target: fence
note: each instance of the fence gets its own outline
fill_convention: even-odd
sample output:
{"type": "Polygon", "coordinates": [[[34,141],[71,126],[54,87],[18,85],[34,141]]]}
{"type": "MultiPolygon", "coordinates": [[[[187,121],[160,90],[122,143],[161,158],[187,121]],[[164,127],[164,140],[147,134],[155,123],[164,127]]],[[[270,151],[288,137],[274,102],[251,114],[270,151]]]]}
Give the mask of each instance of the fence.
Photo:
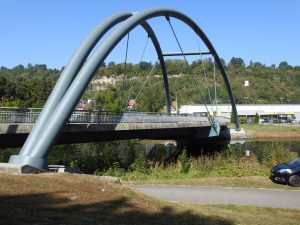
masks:
{"type": "MultiPolygon", "coordinates": [[[[175,123],[192,122],[196,122],[209,123],[208,118],[205,116],[190,114],[178,114],[156,113],[134,112],[125,112],[103,111],[91,111],[75,110],[71,115],[67,123],[114,123],[112,124],[121,123],[175,123]]],[[[36,108],[16,108],[0,107],[0,123],[12,124],[17,123],[35,123],[42,109],[36,108]]],[[[225,123],[224,118],[218,117],[218,122],[225,123]]]]}

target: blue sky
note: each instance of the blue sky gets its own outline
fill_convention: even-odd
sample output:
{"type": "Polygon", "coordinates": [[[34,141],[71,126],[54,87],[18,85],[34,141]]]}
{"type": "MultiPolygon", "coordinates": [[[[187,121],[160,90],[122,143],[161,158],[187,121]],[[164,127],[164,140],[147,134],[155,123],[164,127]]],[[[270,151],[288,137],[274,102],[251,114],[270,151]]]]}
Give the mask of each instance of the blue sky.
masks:
{"type": "MultiPolygon", "coordinates": [[[[262,62],[267,65],[278,64],[283,60],[294,66],[300,64],[300,0],[250,0],[246,1],[234,0],[215,0],[207,1],[197,0],[108,0],[23,0],[0,0],[0,66],[13,67],[19,64],[45,64],[52,68],[60,68],[67,63],[69,59],[84,38],[95,25],[105,18],[119,11],[139,11],[154,7],[169,7],[181,11],[196,21],[210,39],[220,56],[228,63],[232,57],[242,57],[247,65],[250,60],[262,62]]],[[[164,51],[179,51],[164,18],[151,20],[150,23],[157,32],[164,51]]],[[[131,36],[129,51],[129,61],[138,62],[146,39],[142,30],[137,29],[131,36]]],[[[198,50],[194,34],[178,21],[172,21],[179,38],[185,50],[198,50]]],[[[107,61],[124,61],[125,45],[123,40],[107,61]]],[[[147,46],[148,49],[144,61],[155,61],[153,48],[147,46]]]]}

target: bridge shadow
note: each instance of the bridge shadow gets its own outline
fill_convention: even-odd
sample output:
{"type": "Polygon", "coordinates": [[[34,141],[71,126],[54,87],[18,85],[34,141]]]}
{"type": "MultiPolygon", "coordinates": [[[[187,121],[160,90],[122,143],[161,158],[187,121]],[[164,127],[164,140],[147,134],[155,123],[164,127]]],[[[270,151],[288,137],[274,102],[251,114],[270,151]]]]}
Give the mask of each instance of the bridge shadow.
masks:
{"type": "Polygon", "coordinates": [[[39,194],[9,195],[0,195],[0,224],[4,225],[17,224],[34,224],[38,225],[49,224],[119,224],[125,225],[154,224],[156,225],[163,224],[181,225],[184,224],[215,224],[230,225],[234,223],[230,220],[218,218],[217,216],[207,216],[187,210],[179,212],[170,207],[163,207],[159,209],[146,205],[142,207],[134,202],[125,197],[89,204],[80,203],[80,201],[75,200],[61,194],[57,198],[57,194],[41,193],[39,194]]]}
{"type": "Polygon", "coordinates": [[[186,148],[188,153],[192,156],[195,157],[203,155],[214,155],[215,153],[219,153],[227,150],[230,143],[231,137],[230,132],[228,127],[223,126],[221,129],[219,136],[212,137],[206,138],[189,138],[178,140],[178,147],[177,154],[178,156],[181,152],[183,148],[186,148]]]}
{"type": "Polygon", "coordinates": [[[8,128],[7,133],[11,133],[15,134],[16,133],[19,126],[18,124],[10,124],[8,128]]]}

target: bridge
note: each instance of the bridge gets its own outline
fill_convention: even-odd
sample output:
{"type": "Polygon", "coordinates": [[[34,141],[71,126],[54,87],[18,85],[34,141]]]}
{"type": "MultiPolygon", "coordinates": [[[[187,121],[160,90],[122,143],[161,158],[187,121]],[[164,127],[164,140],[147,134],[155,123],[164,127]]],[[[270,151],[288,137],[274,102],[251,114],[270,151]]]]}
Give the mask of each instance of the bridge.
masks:
{"type": "MultiPolygon", "coordinates": [[[[56,84],[43,109],[39,114],[19,154],[10,157],[9,164],[26,164],[36,168],[44,169],[48,168],[47,156],[51,148],[61,136],[71,130],[76,130],[73,134],[80,133],[76,138],[80,138],[82,134],[81,129],[95,128],[94,133],[100,140],[105,135],[104,131],[111,132],[106,135],[113,140],[113,134],[122,139],[122,131],[131,137],[160,138],[176,137],[177,131],[177,137],[187,135],[198,137],[207,137],[219,135],[221,120],[208,114],[206,118],[200,117],[192,123],[185,121],[187,117],[183,115],[175,116],[171,115],[171,102],[168,78],[168,73],[164,57],[183,57],[185,63],[191,74],[192,81],[198,92],[199,101],[203,101],[200,85],[189,65],[186,56],[197,55],[201,58],[204,55],[210,55],[213,59],[213,80],[216,81],[215,69],[219,70],[227,90],[228,96],[230,100],[237,130],[240,130],[234,96],[224,67],[214,47],[205,34],[193,20],[181,12],[167,8],[154,8],[139,12],[121,12],[111,16],[99,23],[84,40],[65,67],[56,84]],[[77,124],[80,118],[85,116],[79,115],[77,119],[73,110],[88,86],[98,68],[121,40],[126,36],[129,41],[129,33],[140,25],[147,34],[146,44],[151,41],[156,52],[161,69],[166,109],[166,114],[152,116],[148,113],[147,116],[126,114],[109,115],[110,120],[115,117],[117,122],[111,123],[110,128],[103,128],[108,125],[103,121],[103,114],[90,114],[88,118],[91,123],[77,124]],[[163,18],[167,23],[181,52],[163,52],[155,32],[148,21],[153,18],[163,18]],[[172,21],[179,20],[193,31],[196,38],[203,42],[207,50],[201,51],[198,43],[199,51],[189,52],[184,52],[176,33],[172,21]],[[140,123],[141,118],[152,121],[148,123],[140,123]],[[163,123],[157,121],[169,121],[163,123]],[[97,133],[102,129],[103,133],[97,133]]],[[[207,81],[207,74],[204,70],[205,82],[205,90],[211,101],[210,88],[207,81]]],[[[19,129],[23,125],[7,124],[6,132],[19,129]]],[[[126,48],[125,65],[127,60],[128,44],[126,48]]],[[[154,66],[145,81],[146,82],[152,73],[154,66]]],[[[216,103],[216,83],[215,81],[215,101],[216,103]]],[[[31,113],[28,118],[36,117],[31,113]]],[[[142,62],[144,52],[141,57],[142,62]]]]}
{"type": "MultiPolygon", "coordinates": [[[[143,112],[123,112],[101,111],[91,110],[89,111],[75,110],[69,118],[55,144],[62,144],[79,143],[103,141],[114,140],[137,139],[171,140],[190,139],[198,139],[218,136],[221,128],[228,125],[229,119],[225,117],[213,117],[213,125],[210,117],[190,114],[147,113],[143,112]]],[[[23,145],[39,116],[42,109],[30,108],[8,108],[0,107],[0,148],[11,147],[19,147],[23,145]]]]}

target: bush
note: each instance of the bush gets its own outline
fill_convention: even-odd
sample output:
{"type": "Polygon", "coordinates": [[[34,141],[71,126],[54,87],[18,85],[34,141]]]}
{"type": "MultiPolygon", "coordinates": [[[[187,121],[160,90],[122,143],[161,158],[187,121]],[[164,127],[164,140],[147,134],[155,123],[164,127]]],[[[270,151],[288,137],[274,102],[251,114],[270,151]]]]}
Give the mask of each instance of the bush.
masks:
{"type": "Polygon", "coordinates": [[[247,123],[247,118],[245,117],[239,117],[240,124],[244,124],[247,123]]]}
{"type": "Polygon", "coordinates": [[[150,165],[147,159],[146,160],[146,156],[144,152],[140,153],[137,159],[131,164],[130,169],[131,171],[136,172],[147,174],[151,171],[148,170],[150,169],[150,165]]]}
{"type": "Polygon", "coordinates": [[[275,165],[280,163],[289,161],[296,157],[297,155],[296,153],[292,152],[281,143],[272,143],[271,145],[269,144],[264,145],[263,150],[262,164],[268,167],[271,167],[275,165]]]}
{"type": "Polygon", "coordinates": [[[180,167],[180,172],[183,173],[188,173],[190,169],[191,165],[191,161],[188,155],[187,156],[187,152],[185,148],[182,153],[180,155],[178,159],[179,159],[180,167]]]}

